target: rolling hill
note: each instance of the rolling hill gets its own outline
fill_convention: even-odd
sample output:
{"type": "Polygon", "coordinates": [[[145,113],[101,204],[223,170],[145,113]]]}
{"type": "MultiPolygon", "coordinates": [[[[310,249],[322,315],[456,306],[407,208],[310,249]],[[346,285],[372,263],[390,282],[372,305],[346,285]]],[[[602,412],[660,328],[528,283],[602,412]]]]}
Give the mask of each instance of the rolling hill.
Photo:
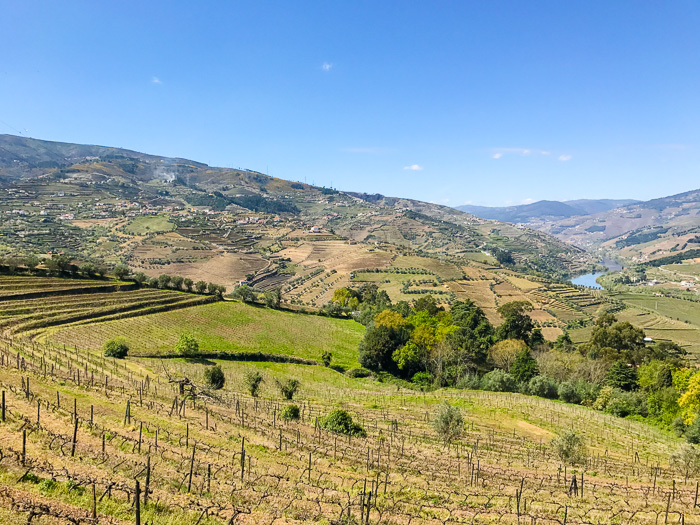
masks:
{"type": "MultiPolygon", "coordinates": [[[[475,258],[506,251],[515,269],[565,275],[585,267],[591,261],[584,251],[535,230],[483,219],[446,207],[414,200],[339,191],[276,178],[252,170],[218,168],[190,160],[155,156],[116,148],[59,143],[0,134],[0,254],[63,252],[79,260],[91,259],[111,264],[122,261],[150,275],[167,272],[231,284],[247,276],[284,269],[271,260],[287,249],[311,250],[315,242],[326,241],[327,253],[315,263],[343,254],[334,247],[359,244],[365,250],[381,251],[391,258],[398,253],[475,258]]],[[[365,260],[359,269],[376,263],[365,260]]],[[[287,275],[295,275],[294,269],[287,267],[287,275]]]]}

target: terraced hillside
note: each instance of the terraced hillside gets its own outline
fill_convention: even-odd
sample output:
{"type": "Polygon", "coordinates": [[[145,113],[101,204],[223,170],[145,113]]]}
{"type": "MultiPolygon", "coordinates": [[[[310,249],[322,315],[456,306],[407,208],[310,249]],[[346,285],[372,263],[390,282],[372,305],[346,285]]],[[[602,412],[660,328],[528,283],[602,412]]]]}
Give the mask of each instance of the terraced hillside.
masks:
{"type": "Polygon", "coordinates": [[[111,284],[107,281],[42,278],[10,276],[0,276],[0,330],[6,334],[33,332],[52,326],[91,323],[150,314],[161,311],[168,311],[200,305],[213,301],[213,297],[197,295],[169,290],[139,289],[132,283],[111,284]]]}
{"type": "Polygon", "coordinates": [[[520,395],[462,391],[439,391],[428,395],[367,379],[351,379],[326,367],[286,364],[221,362],[227,381],[223,391],[208,391],[201,382],[208,363],[133,359],[121,363],[84,349],[6,340],[0,346],[0,387],[6,399],[0,426],[0,520],[4,523],[97,524],[149,523],[203,525],[250,523],[432,523],[517,524],[699,523],[695,482],[669,466],[669,454],[677,449],[677,440],[643,423],[611,417],[583,408],[520,395]],[[438,440],[429,420],[443,400],[458,406],[466,421],[467,434],[448,447],[438,440]],[[568,428],[585,437],[590,454],[580,468],[564,467],[550,445],[551,439],[568,428]],[[336,407],[345,407],[367,431],[367,437],[350,437],[326,432],[317,422],[336,407]],[[300,420],[286,422],[279,417],[286,404],[274,388],[274,380],[301,379],[302,389],[295,401],[300,407],[300,420]],[[265,381],[258,399],[244,393],[244,375],[251,370],[262,372],[265,381]]]}

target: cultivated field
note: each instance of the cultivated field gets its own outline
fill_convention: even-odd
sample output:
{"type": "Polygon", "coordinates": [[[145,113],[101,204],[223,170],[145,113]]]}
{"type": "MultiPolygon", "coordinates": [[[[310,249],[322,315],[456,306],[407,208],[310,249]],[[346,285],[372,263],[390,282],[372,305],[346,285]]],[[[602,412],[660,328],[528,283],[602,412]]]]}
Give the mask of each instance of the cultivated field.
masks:
{"type": "Polygon", "coordinates": [[[260,363],[221,362],[228,382],[222,391],[209,392],[199,387],[207,364],[177,360],[132,359],[117,363],[92,351],[14,341],[0,345],[0,386],[6,397],[6,417],[0,424],[0,494],[2,523],[39,523],[118,524],[139,523],[199,525],[320,522],[335,523],[604,524],[699,523],[696,482],[669,468],[668,459],[679,441],[643,423],[615,418],[580,407],[520,395],[448,390],[424,394],[368,379],[352,379],[321,366],[260,363]],[[466,421],[466,434],[448,448],[438,441],[429,421],[438,404],[445,400],[459,407],[466,421]],[[570,428],[584,436],[589,450],[585,464],[574,468],[561,464],[549,444],[551,438],[570,428]],[[325,432],[316,423],[335,407],[345,407],[367,431],[367,438],[349,437],[325,432]],[[298,378],[303,386],[295,401],[301,407],[301,420],[285,423],[279,419],[285,403],[274,387],[274,379],[298,378]],[[260,399],[244,394],[243,377],[250,369],[263,372],[264,381],[260,399]],[[176,381],[186,377],[197,386],[183,394],[176,381]]]}
{"type": "Polygon", "coordinates": [[[181,332],[189,332],[197,338],[202,352],[211,353],[261,352],[269,354],[292,355],[320,362],[322,353],[327,350],[333,352],[333,363],[348,368],[359,366],[357,362],[357,348],[365,328],[353,321],[326,318],[248,306],[237,302],[219,302],[187,309],[157,313],[144,317],[136,317],[56,329],[47,333],[46,338],[56,344],[76,345],[80,348],[99,350],[107,340],[122,335],[128,340],[134,355],[166,355],[172,353],[181,332]]]}

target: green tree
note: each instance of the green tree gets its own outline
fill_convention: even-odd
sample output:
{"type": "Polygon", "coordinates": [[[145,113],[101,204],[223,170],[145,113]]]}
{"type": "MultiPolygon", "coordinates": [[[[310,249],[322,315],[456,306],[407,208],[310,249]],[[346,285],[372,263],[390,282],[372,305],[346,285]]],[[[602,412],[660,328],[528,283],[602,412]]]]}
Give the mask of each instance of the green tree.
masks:
{"type": "Polygon", "coordinates": [[[360,437],[366,437],[366,432],[362,427],[362,426],[354,422],[352,418],[345,410],[339,409],[334,409],[324,418],[320,422],[321,427],[331,432],[360,437]]]}
{"type": "Polygon", "coordinates": [[[289,405],[285,406],[280,415],[281,419],[287,422],[294,420],[299,420],[300,416],[300,410],[298,405],[294,404],[289,405]]]}
{"type": "Polygon", "coordinates": [[[25,256],[25,260],[24,263],[30,272],[34,272],[36,268],[40,263],[40,261],[39,257],[33,254],[32,254],[25,256]]]}
{"type": "Polygon", "coordinates": [[[175,347],[176,353],[182,356],[187,357],[193,357],[199,353],[199,344],[196,338],[192,334],[186,333],[181,333],[179,337],[175,347]]]}
{"type": "Polygon", "coordinates": [[[173,276],[171,280],[171,284],[173,289],[177,290],[181,290],[184,279],[182,276],[173,276]]]}
{"type": "Polygon", "coordinates": [[[622,361],[616,361],[608,370],[605,377],[605,384],[614,388],[619,388],[628,391],[635,390],[638,385],[638,381],[636,369],[635,367],[622,361]]]}
{"type": "Polygon", "coordinates": [[[256,299],[256,295],[254,291],[250,287],[246,285],[241,285],[235,289],[233,294],[235,298],[237,298],[246,303],[254,302],[256,299]]]}
{"type": "Polygon", "coordinates": [[[252,370],[254,371],[249,371],[245,374],[244,381],[247,389],[252,397],[257,397],[259,392],[259,388],[264,381],[262,374],[256,370],[252,370]]]}
{"type": "Polygon", "coordinates": [[[105,357],[112,357],[116,358],[121,359],[125,358],[128,354],[129,346],[126,340],[122,336],[106,341],[103,347],[105,357]]]}
{"type": "Polygon", "coordinates": [[[277,386],[280,392],[286,400],[292,400],[294,396],[302,384],[297,379],[289,379],[283,382],[275,380],[277,386]]]}
{"type": "Polygon", "coordinates": [[[80,265],[79,268],[80,273],[88,277],[94,277],[97,272],[97,268],[94,263],[88,262],[87,262],[80,265]]]}
{"type": "Polygon", "coordinates": [[[396,370],[396,365],[392,358],[394,351],[405,343],[408,338],[404,330],[397,330],[384,326],[368,328],[362,341],[359,346],[359,361],[362,366],[371,370],[380,370],[392,372],[396,370]]]}
{"type": "Polygon", "coordinates": [[[550,443],[555,452],[562,462],[570,464],[583,464],[587,455],[587,448],[583,439],[580,435],[573,432],[574,431],[567,430],[560,436],[554,438],[550,443]]]}
{"type": "Polygon", "coordinates": [[[172,280],[172,276],[165,274],[163,274],[158,277],[158,287],[162,289],[166,289],[170,284],[172,280]]]}
{"type": "Polygon", "coordinates": [[[133,278],[136,283],[140,286],[144,285],[143,284],[148,282],[148,277],[142,272],[138,272],[134,274],[133,278]]]}
{"type": "Polygon", "coordinates": [[[192,279],[190,278],[185,278],[183,282],[185,287],[188,292],[191,292],[193,288],[194,283],[192,279]]]}
{"type": "Polygon", "coordinates": [[[460,438],[464,431],[464,420],[458,407],[452,406],[448,403],[444,402],[438,408],[434,416],[432,424],[435,431],[443,443],[447,445],[460,438]]]}
{"type": "Polygon", "coordinates": [[[510,372],[519,384],[520,383],[527,382],[538,374],[538,367],[537,362],[532,355],[529,348],[523,348],[517,355],[511,367],[510,372]]]}
{"type": "Polygon", "coordinates": [[[45,259],[45,264],[50,273],[57,275],[61,273],[67,272],[70,266],[71,266],[71,262],[69,257],[65,255],[53,255],[51,258],[45,259]]]}
{"type": "Polygon", "coordinates": [[[220,364],[212,367],[207,367],[204,372],[205,382],[211,389],[218,390],[224,387],[225,381],[225,376],[220,364]]]}
{"type": "Polygon", "coordinates": [[[276,289],[271,290],[264,292],[264,299],[266,306],[270,308],[277,309],[280,307],[281,298],[281,294],[280,290],[276,288],[276,289]]]}
{"type": "Polygon", "coordinates": [[[206,291],[207,287],[207,283],[204,281],[199,280],[201,281],[196,282],[195,287],[197,292],[201,294],[202,294],[206,291]]]}
{"type": "Polygon", "coordinates": [[[122,280],[124,279],[130,275],[131,271],[126,265],[120,264],[116,264],[113,270],[114,277],[115,276],[118,280],[122,280]]]}

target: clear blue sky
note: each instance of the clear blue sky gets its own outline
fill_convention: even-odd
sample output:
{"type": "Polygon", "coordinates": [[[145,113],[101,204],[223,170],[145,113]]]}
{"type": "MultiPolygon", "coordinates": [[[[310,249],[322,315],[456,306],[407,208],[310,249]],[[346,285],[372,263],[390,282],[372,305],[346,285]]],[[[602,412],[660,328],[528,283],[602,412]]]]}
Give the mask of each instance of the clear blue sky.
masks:
{"type": "Polygon", "coordinates": [[[409,197],[447,204],[503,205],[542,199],[603,198],[654,198],[700,187],[700,3],[696,1],[350,1],[219,1],[0,1],[0,133],[24,134],[41,139],[124,147],[149,153],[190,158],[214,165],[255,169],[283,178],[354,190],[409,197]]]}

